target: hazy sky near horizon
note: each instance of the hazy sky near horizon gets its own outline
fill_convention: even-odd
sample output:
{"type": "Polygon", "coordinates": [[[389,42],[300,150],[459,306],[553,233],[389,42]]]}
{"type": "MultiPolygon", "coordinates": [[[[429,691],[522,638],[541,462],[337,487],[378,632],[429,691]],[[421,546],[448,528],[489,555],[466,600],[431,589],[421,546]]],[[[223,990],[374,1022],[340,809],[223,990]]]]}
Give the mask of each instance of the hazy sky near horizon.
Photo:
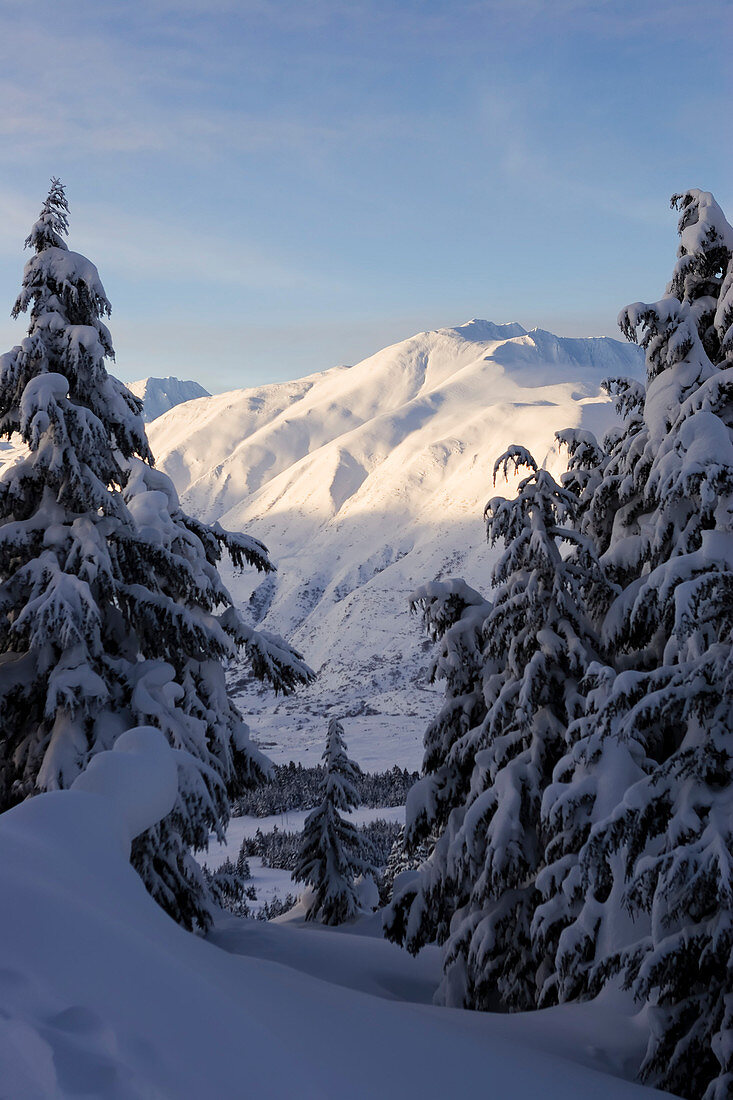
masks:
{"type": "Polygon", "coordinates": [[[54,174],[65,182],[71,209],[70,245],[96,262],[113,306],[111,326],[121,378],[173,374],[196,379],[213,391],[298,376],[363,357],[420,329],[458,324],[474,316],[543,327],[564,335],[616,335],[616,312],[629,301],[659,297],[672,269],[677,239],[668,196],[693,185],[712,191],[733,221],[733,164],[729,105],[733,8],[728,0],[698,6],[673,0],[453,0],[449,3],[409,0],[74,0],[0,0],[0,351],[21,339],[25,325],[8,319],[25,263],[21,246],[54,174]]]}

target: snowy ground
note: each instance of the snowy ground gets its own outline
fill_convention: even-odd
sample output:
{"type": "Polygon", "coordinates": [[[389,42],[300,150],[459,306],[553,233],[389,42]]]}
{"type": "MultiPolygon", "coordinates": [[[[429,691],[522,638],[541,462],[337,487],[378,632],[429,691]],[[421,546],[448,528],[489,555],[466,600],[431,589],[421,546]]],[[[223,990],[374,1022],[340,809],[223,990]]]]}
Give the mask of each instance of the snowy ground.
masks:
{"type": "Polygon", "coordinates": [[[175,794],[175,768],[160,733],[149,731],[121,751],[100,755],[78,788],[39,796],[0,816],[0,1095],[24,1100],[92,1096],[100,1100],[192,1100],[244,1095],[275,1100],[405,1099],[436,1100],[478,1093],[502,1100],[651,1099],[653,1092],[615,1076],[634,1072],[644,1041],[644,1025],[613,1003],[568,1006],[525,1015],[502,1016],[441,1009],[428,1004],[437,977],[438,953],[429,951],[414,959],[382,939],[374,916],[340,931],[305,926],[299,914],[270,924],[223,917],[208,941],[184,932],[154,904],[128,863],[130,837],[166,811],[175,794]]]}

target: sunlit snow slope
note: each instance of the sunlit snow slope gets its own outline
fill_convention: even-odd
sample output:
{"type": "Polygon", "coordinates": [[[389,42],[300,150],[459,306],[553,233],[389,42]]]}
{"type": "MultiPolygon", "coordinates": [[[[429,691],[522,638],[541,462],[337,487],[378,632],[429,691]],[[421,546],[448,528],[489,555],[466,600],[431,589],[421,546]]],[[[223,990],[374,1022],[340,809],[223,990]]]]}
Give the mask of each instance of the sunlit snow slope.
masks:
{"type": "Polygon", "coordinates": [[[176,407],[148,427],[157,463],[173,477],[188,511],[232,529],[245,529],[267,543],[279,572],[264,581],[232,580],[235,593],[266,628],[285,634],[321,673],[315,685],[274,708],[269,697],[254,694],[244,702],[247,710],[261,712],[254,728],[265,729],[272,755],[313,761],[323,745],[325,714],[345,716],[350,749],[363,766],[419,765],[423,727],[437,702],[424,677],[428,648],[407,606],[413,587],[435,577],[460,576],[485,591],[495,553],[486,546],[481,512],[488,497],[513,488],[490,483],[494,460],[507,445],[521,441],[554,470],[564,468],[553,444],[556,429],[579,425],[602,433],[614,416],[599,387],[603,377],[641,373],[640,349],[609,339],[566,339],[543,331],[476,320],[462,326],[418,334],[351,367],[337,367],[302,379],[204,398],[176,407]]]}

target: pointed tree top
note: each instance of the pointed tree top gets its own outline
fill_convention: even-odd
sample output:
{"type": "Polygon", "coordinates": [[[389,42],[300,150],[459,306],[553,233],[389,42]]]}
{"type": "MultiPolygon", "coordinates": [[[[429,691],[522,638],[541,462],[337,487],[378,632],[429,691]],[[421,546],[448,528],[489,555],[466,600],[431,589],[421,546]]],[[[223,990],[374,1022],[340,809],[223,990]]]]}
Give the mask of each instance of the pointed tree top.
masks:
{"type": "Polygon", "coordinates": [[[346,754],[346,745],[344,739],[344,732],[343,727],[338,719],[332,718],[329,722],[327,734],[327,742],[322,758],[326,762],[327,766],[335,759],[346,754]]]}
{"type": "Polygon", "coordinates": [[[67,245],[63,239],[68,233],[68,215],[69,209],[65,194],[64,186],[58,178],[53,177],[48,195],[42,206],[38,219],[34,224],[25,242],[25,248],[33,247],[37,254],[50,247],[67,249],[67,245]]]}
{"type": "Polygon", "coordinates": [[[355,785],[361,773],[359,766],[347,756],[343,727],[338,719],[332,718],[329,723],[325,750],[322,756],[326,771],[323,788],[324,801],[340,809],[346,809],[358,805],[358,794],[355,785]]]}

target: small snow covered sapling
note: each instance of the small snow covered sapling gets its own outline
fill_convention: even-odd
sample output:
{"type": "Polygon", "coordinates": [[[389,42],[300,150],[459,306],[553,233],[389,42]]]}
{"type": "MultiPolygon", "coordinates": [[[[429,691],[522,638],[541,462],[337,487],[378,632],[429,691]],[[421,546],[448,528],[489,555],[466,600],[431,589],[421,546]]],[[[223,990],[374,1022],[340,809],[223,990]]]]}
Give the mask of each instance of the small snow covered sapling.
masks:
{"type": "Polygon", "coordinates": [[[358,875],[375,875],[375,869],[362,858],[359,834],[353,822],[344,819],[338,811],[354,809],[359,803],[354,784],[359,774],[359,767],[347,757],[342,726],[338,720],[332,719],[329,724],[326,747],[322,758],[326,768],[320,805],[309,814],[305,821],[299,856],[293,874],[293,879],[311,887],[306,915],[307,920],[320,920],[323,924],[336,925],[355,918],[359,911],[359,897],[355,880],[358,875]]]}
{"type": "Polygon", "coordinates": [[[141,724],[161,728],[176,753],[180,791],[172,812],[134,841],[132,859],[151,893],[174,918],[187,927],[209,924],[211,893],[189,850],[205,848],[211,831],[223,836],[231,799],[267,768],[226,690],[222,662],[244,645],[255,674],[285,691],[312,675],[297,654],[279,639],[253,631],[242,621],[216,569],[224,550],[236,565],[272,570],[265,547],[254,539],[200,523],[182,511],[172,481],[154,468],[141,415],[141,402],[106,370],[105,361],[114,357],[110,333],[102,319],[111,311],[95,265],[67,248],[68,208],[63,186],[55,179],[26,243],[32,251],[12,314],[30,311],[29,334],[0,360],[0,436],[21,435],[28,453],[0,475],[0,710],[4,718],[0,746],[0,811],[37,791],[69,786],[97,752],[111,748],[121,731],[141,724]]]}

